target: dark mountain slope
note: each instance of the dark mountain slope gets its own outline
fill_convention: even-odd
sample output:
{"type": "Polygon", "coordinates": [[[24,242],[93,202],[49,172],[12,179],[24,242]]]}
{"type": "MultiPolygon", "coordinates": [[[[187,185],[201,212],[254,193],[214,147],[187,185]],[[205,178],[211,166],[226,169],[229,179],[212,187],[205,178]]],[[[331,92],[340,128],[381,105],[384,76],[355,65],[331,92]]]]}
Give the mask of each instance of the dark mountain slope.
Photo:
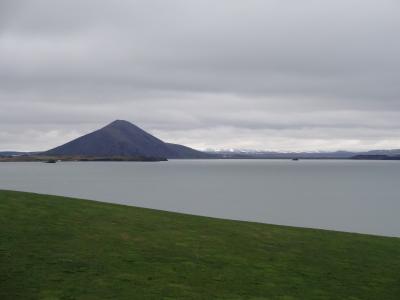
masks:
{"type": "Polygon", "coordinates": [[[117,120],[98,130],[78,138],[72,141],[43,153],[46,155],[68,155],[91,156],[138,156],[162,157],[171,158],[193,158],[210,157],[205,153],[184,146],[164,143],[163,141],[155,137],[129,122],[121,120],[117,120]]]}
{"type": "Polygon", "coordinates": [[[210,154],[195,150],[189,147],[177,144],[167,143],[166,144],[169,149],[173,154],[173,156],[166,158],[215,158],[218,156],[210,154]]]}

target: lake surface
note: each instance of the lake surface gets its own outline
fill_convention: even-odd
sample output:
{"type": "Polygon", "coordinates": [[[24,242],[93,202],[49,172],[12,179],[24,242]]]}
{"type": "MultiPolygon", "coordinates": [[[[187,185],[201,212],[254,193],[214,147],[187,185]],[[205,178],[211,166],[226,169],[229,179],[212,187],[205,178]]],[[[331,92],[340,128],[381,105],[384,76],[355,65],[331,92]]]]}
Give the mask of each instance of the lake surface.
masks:
{"type": "Polygon", "coordinates": [[[35,163],[0,163],[0,189],[7,189],[76,197],[193,214],[277,224],[394,236],[400,236],[400,161],[303,160],[299,161],[281,160],[172,160],[168,162],[63,162],[55,164],[35,163]]]}

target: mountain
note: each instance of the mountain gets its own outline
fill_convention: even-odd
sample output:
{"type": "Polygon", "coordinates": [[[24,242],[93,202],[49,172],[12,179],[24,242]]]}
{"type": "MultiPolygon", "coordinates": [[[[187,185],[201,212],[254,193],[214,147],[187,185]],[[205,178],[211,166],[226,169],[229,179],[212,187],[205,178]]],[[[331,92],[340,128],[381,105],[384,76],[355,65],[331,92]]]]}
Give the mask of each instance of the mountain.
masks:
{"type": "Polygon", "coordinates": [[[104,127],[91,133],[85,135],[58,147],[47,151],[41,154],[52,156],[104,156],[108,157],[115,156],[141,156],[154,157],[177,158],[209,158],[211,155],[180,145],[166,143],[127,121],[121,120],[117,120],[104,127]]]}

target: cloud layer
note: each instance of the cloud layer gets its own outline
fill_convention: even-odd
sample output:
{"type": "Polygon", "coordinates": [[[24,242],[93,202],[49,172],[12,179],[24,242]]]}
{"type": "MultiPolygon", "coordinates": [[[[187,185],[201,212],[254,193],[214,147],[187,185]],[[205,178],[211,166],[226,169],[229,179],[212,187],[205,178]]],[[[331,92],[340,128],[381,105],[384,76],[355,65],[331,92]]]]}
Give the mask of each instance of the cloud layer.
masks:
{"type": "Polygon", "coordinates": [[[315,0],[291,1],[287,0],[241,1],[148,0],[144,1],[109,0],[1,0],[0,6],[0,150],[42,150],[62,143],[116,119],[127,119],[168,141],[181,143],[198,148],[250,148],[276,150],[318,150],[388,148],[400,148],[400,3],[394,0],[331,0],[322,2],[315,0]]]}

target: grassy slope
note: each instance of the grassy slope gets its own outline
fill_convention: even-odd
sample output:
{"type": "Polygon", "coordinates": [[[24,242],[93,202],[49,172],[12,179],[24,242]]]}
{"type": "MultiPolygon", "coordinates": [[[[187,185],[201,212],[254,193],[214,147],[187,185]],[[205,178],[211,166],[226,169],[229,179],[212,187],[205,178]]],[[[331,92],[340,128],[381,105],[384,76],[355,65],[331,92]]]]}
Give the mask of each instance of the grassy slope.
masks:
{"type": "Polygon", "coordinates": [[[400,299],[400,239],[287,227],[216,219],[51,196],[4,191],[0,191],[0,299],[228,299],[400,299]]]}

